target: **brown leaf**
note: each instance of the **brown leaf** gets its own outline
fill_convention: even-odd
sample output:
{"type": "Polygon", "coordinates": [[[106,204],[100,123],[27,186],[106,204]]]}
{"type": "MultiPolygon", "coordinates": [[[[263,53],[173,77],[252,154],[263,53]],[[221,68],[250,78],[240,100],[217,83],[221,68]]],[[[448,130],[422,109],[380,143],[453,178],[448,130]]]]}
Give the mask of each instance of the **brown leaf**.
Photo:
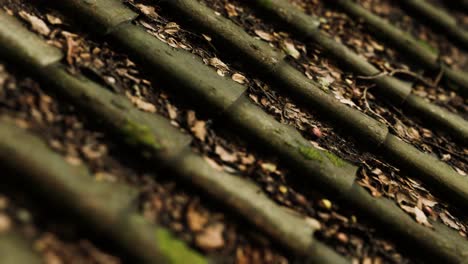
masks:
{"type": "Polygon", "coordinates": [[[241,159],[242,164],[246,165],[250,165],[254,163],[255,161],[255,156],[252,155],[252,154],[248,154],[250,155],[242,156],[241,159]]]}
{"type": "Polygon", "coordinates": [[[209,66],[210,65],[220,70],[224,71],[228,71],[229,69],[229,67],[223,62],[218,58],[216,57],[215,57],[208,59],[209,66]]]}
{"type": "Polygon", "coordinates": [[[180,29],[180,26],[176,23],[174,22],[170,22],[166,24],[164,28],[164,32],[170,35],[176,34],[180,29]]]}
{"type": "Polygon", "coordinates": [[[288,39],[286,39],[280,44],[282,44],[281,46],[282,48],[287,54],[296,59],[299,59],[301,55],[300,54],[300,53],[296,48],[292,40],[288,39]]]}
{"type": "Polygon", "coordinates": [[[216,146],[215,148],[215,152],[221,159],[222,160],[226,162],[236,162],[238,159],[236,154],[234,153],[228,152],[227,150],[220,146],[216,146]]]}
{"type": "Polygon", "coordinates": [[[262,163],[261,166],[264,171],[270,172],[274,172],[278,169],[277,168],[276,164],[270,163],[262,163]]]}
{"type": "Polygon", "coordinates": [[[51,31],[45,22],[41,19],[24,11],[20,11],[19,14],[20,16],[30,24],[33,30],[42,35],[46,35],[45,36],[49,35],[51,31]]]}
{"type": "Polygon", "coordinates": [[[191,127],[191,131],[194,133],[195,137],[202,141],[205,141],[207,132],[206,129],[206,123],[203,121],[195,121],[193,126],[191,127]]]}
{"type": "Polygon", "coordinates": [[[166,106],[167,112],[168,110],[169,117],[171,120],[175,120],[176,119],[178,115],[177,112],[177,108],[174,106],[170,104],[167,104],[166,106]]]}
{"type": "Polygon", "coordinates": [[[428,227],[433,227],[432,224],[428,222],[428,219],[422,210],[421,210],[417,207],[413,207],[404,205],[400,205],[401,208],[408,213],[414,216],[416,221],[418,223],[428,227]]]}
{"type": "Polygon", "coordinates": [[[225,9],[229,17],[235,17],[239,15],[237,11],[235,6],[231,4],[227,3],[229,4],[225,4],[225,9]]]}
{"type": "Polygon", "coordinates": [[[139,109],[146,112],[155,113],[157,109],[156,109],[155,105],[152,104],[143,100],[143,99],[136,96],[134,96],[127,92],[126,94],[127,96],[134,105],[139,109]]]}
{"type": "Polygon", "coordinates": [[[153,6],[149,6],[141,4],[137,4],[136,7],[145,15],[152,19],[157,19],[159,16],[156,12],[154,7],[153,6]]]}
{"type": "Polygon", "coordinates": [[[460,230],[460,228],[458,224],[447,214],[445,213],[441,213],[439,216],[443,223],[448,226],[456,230],[460,230]]]}
{"type": "Polygon", "coordinates": [[[254,30],[255,34],[261,38],[262,39],[270,42],[274,40],[274,36],[269,33],[262,30],[254,30]]]}
{"type": "Polygon", "coordinates": [[[187,222],[190,229],[195,232],[201,231],[208,221],[208,218],[203,214],[197,211],[195,207],[197,203],[191,203],[188,208],[186,218],[187,218],[187,222]]]}
{"type": "Polygon", "coordinates": [[[236,73],[232,75],[232,80],[233,80],[238,83],[243,84],[246,82],[246,77],[238,73],[236,73]]]}
{"type": "Polygon", "coordinates": [[[47,14],[46,17],[49,23],[54,25],[58,25],[63,24],[62,20],[60,18],[55,16],[51,14],[47,14]]]}
{"type": "Polygon", "coordinates": [[[211,225],[205,229],[204,229],[202,233],[198,234],[195,238],[195,244],[202,249],[208,251],[210,251],[218,249],[224,246],[225,242],[223,237],[224,225],[220,223],[216,223],[216,224],[211,225]]]}

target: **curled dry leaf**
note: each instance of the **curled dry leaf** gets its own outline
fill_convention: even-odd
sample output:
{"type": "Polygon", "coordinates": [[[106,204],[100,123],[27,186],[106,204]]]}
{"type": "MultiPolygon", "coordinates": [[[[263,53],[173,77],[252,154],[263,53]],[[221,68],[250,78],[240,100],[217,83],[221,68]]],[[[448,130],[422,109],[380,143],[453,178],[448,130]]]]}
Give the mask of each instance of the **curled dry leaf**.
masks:
{"type": "Polygon", "coordinates": [[[45,22],[41,19],[24,11],[20,11],[19,14],[22,18],[30,24],[33,30],[40,34],[45,36],[49,35],[51,31],[50,29],[45,22]]]}
{"type": "Polygon", "coordinates": [[[187,218],[187,222],[189,227],[192,231],[197,232],[201,231],[206,224],[207,224],[208,220],[207,215],[203,214],[196,210],[196,203],[191,203],[188,208],[186,218],[187,218]]]}
{"type": "Polygon", "coordinates": [[[170,104],[166,104],[166,108],[168,112],[169,116],[169,117],[171,120],[175,120],[177,117],[178,116],[177,109],[176,107],[170,104]]]}
{"type": "Polygon", "coordinates": [[[255,161],[255,156],[251,154],[247,154],[249,155],[243,156],[242,155],[241,160],[242,164],[247,165],[252,165],[255,161]]]}
{"type": "Polygon", "coordinates": [[[264,171],[270,172],[274,172],[278,169],[277,168],[276,164],[270,163],[262,163],[261,166],[264,171]]]}
{"type": "Polygon", "coordinates": [[[206,123],[203,121],[197,120],[199,121],[195,121],[193,126],[191,127],[191,131],[194,133],[195,137],[202,141],[205,141],[207,132],[206,129],[206,123]]]}
{"type": "Polygon", "coordinates": [[[430,227],[432,228],[433,226],[428,220],[428,219],[424,212],[417,207],[413,207],[404,205],[400,205],[401,208],[408,213],[414,216],[416,221],[417,222],[425,226],[430,227]]]}
{"type": "Polygon", "coordinates": [[[256,35],[260,37],[262,39],[266,41],[270,42],[274,40],[274,36],[271,34],[262,30],[256,30],[254,31],[256,35]]]}
{"type": "Polygon", "coordinates": [[[465,171],[462,170],[457,167],[454,167],[454,168],[457,172],[458,173],[463,176],[466,176],[467,175],[465,171]]]}
{"type": "Polygon", "coordinates": [[[195,237],[195,242],[197,246],[204,250],[209,251],[215,250],[220,248],[224,246],[225,242],[223,236],[224,229],[224,225],[220,223],[215,223],[217,224],[210,225],[199,234],[195,237]]]}
{"type": "Polygon", "coordinates": [[[460,226],[454,221],[453,217],[445,213],[440,213],[440,215],[439,216],[443,223],[452,228],[456,230],[460,230],[460,226]]]}
{"type": "Polygon", "coordinates": [[[220,70],[227,71],[229,70],[229,67],[223,62],[218,58],[217,57],[213,57],[208,60],[209,65],[210,65],[220,70]]]}
{"type": "Polygon", "coordinates": [[[136,6],[140,11],[141,12],[145,15],[152,19],[157,19],[159,17],[157,13],[156,12],[154,7],[141,4],[137,4],[136,6]]]}
{"type": "Polygon", "coordinates": [[[134,105],[139,109],[146,112],[155,113],[157,109],[156,109],[155,105],[152,104],[143,100],[143,99],[136,96],[134,96],[127,92],[126,94],[127,96],[134,105]]]}
{"type": "Polygon", "coordinates": [[[176,34],[180,29],[180,26],[176,23],[174,22],[170,22],[166,24],[164,28],[164,32],[170,35],[176,34]]]}
{"type": "Polygon", "coordinates": [[[63,24],[63,21],[58,17],[51,14],[47,14],[46,17],[48,22],[53,25],[59,25],[63,24]]]}
{"type": "Polygon", "coordinates": [[[221,159],[222,160],[226,162],[236,162],[238,159],[236,154],[235,153],[231,153],[227,151],[227,150],[222,147],[218,145],[218,146],[215,147],[215,152],[221,159]]]}
{"type": "Polygon", "coordinates": [[[243,84],[246,82],[246,77],[238,73],[236,73],[232,75],[232,80],[233,80],[238,83],[243,84]]]}
{"type": "Polygon", "coordinates": [[[296,48],[292,40],[289,39],[285,39],[281,44],[282,49],[289,55],[292,57],[296,59],[299,59],[300,57],[300,53],[296,48]]]}
{"type": "Polygon", "coordinates": [[[228,4],[230,3],[226,4],[225,5],[225,9],[229,17],[235,17],[239,16],[238,11],[237,13],[236,7],[232,4],[228,4]]]}

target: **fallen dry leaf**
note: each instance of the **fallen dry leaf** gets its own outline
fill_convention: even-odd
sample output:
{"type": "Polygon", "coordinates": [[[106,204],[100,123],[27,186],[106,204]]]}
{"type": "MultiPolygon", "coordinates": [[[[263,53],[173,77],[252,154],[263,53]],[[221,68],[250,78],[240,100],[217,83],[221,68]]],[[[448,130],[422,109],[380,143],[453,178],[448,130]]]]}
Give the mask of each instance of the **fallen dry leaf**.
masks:
{"type": "Polygon", "coordinates": [[[49,35],[51,31],[50,29],[45,22],[41,19],[24,11],[20,11],[19,14],[20,16],[30,24],[33,30],[42,35],[46,35],[45,36],[49,35]]]}
{"type": "Polygon", "coordinates": [[[262,163],[261,165],[262,169],[268,172],[274,172],[278,169],[277,168],[276,164],[270,163],[262,163]]]}
{"type": "Polygon", "coordinates": [[[156,109],[155,105],[152,104],[143,100],[143,99],[136,96],[134,96],[127,92],[126,94],[127,96],[134,105],[139,109],[146,112],[155,113],[157,109],[156,109]]]}
{"type": "Polygon", "coordinates": [[[216,224],[211,225],[206,228],[199,234],[195,237],[195,244],[202,249],[208,251],[210,251],[218,249],[224,246],[225,242],[223,237],[224,225],[220,223],[216,223],[216,224]]]}
{"type": "Polygon", "coordinates": [[[237,11],[235,6],[232,4],[228,4],[230,3],[226,4],[225,5],[225,9],[229,17],[235,17],[239,15],[237,11]]]}
{"type": "Polygon", "coordinates": [[[159,16],[156,12],[154,7],[153,6],[149,6],[142,4],[137,4],[136,7],[145,15],[152,19],[157,19],[159,16]]]}
{"type": "Polygon", "coordinates": [[[238,73],[236,73],[232,75],[232,80],[233,80],[238,83],[243,84],[246,82],[246,77],[238,73]]]}
{"type": "Polygon", "coordinates": [[[281,46],[282,48],[287,54],[296,59],[299,59],[300,57],[300,53],[296,48],[292,40],[288,39],[287,39],[283,41],[281,46]]]}
{"type": "Polygon", "coordinates": [[[46,17],[49,23],[54,25],[58,25],[63,24],[63,22],[60,18],[55,16],[51,14],[47,14],[46,17]]]}
{"type": "Polygon", "coordinates": [[[443,223],[452,228],[456,230],[460,230],[460,228],[458,224],[454,221],[452,217],[451,217],[445,213],[440,213],[440,215],[439,216],[443,223]]]}
{"type": "Polygon", "coordinates": [[[227,150],[222,147],[218,145],[218,146],[215,147],[215,152],[221,159],[222,160],[226,162],[236,162],[238,159],[236,154],[234,153],[228,152],[227,150]]]}
{"type": "Polygon", "coordinates": [[[256,30],[254,31],[256,35],[260,37],[262,39],[270,42],[274,40],[274,36],[269,33],[262,30],[256,30]]]}
{"type": "Polygon", "coordinates": [[[254,163],[255,161],[255,156],[251,154],[250,154],[246,156],[242,156],[241,159],[242,164],[246,165],[250,165],[254,163]]]}
{"type": "Polygon", "coordinates": [[[424,212],[417,207],[408,206],[404,205],[400,205],[401,208],[406,212],[414,216],[416,221],[417,222],[425,226],[433,228],[432,227],[434,226],[432,224],[428,222],[428,219],[424,212]]]}
{"type": "Polygon", "coordinates": [[[194,133],[195,137],[202,141],[205,141],[207,132],[206,129],[206,123],[203,121],[198,121],[195,121],[193,126],[191,127],[191,131],[194,133]]]}
{"type": "Polygon", "coordinates": [[[180,29],[180,26],[176,23],[174,22],[170,22],[166,24],[164,28],[164,32],[170,35],[176,34],[180,29]]]}
{"type": "Polygon", "coordinates": [[[197,211],[195,207],[197,203],[191,203],[188,208],[187,211],[186,217],[187,221],[187,223],[190,229],[195,232],[201,231],[208,221],[208,218],[203,214],[197,211]]]}
{"type": "Polygon", "coordinates": [[[229,67],[223,62],[218,58],[217,57],[213,57],[208,60],[209,65],[210,65],[220,70],[227,71],[229,70],[229,67]]]}
{"type": "Polygon", "coordinates": [[[169,118],[172,120],[176,119],[178,115],[177,112],[177,108],[174,106],[170,104],[167,104],[166,107],[167,110],[169,115],[169,118]]]}

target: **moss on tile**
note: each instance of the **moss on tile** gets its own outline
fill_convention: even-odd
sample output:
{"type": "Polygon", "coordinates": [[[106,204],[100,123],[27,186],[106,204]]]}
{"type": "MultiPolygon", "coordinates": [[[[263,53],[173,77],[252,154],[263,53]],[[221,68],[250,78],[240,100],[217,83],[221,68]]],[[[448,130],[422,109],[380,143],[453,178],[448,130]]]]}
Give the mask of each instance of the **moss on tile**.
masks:
{"type": "Polygon", "coordinates": [[[327,151],[325,154],[327,157],[332,163],[333,164],[338,167],[342,167],[346,165],[346,162],[339,157],[332,153],[327,151]]]}
{"type": "Polygon", "coordinates": [[[154,149],[160,149],[161,145],[157,141],[154,135],[148,127],[144,125],[138,124],[127,120],[123,127],[123,133],[125,134],[127,143],[135,145],[141,144],[150,147],[154,149]]]}
{"type": "Polygon", "coordinates": [[[159,228],[156,232],[156,237],[159,248],[162,254],[166,257],[170,264],[183,264],[187,263],[196,264],[204,264],[208,263],[206,259],[199,254],[189,248],[181,241],[176,239],[172,236],[168,230],[163,229],[159,228]]]}
{"type": "Polygon", "coordinates": [[[320,151],[312,147],[301,147],[300,146],[299,151],[306,159],[311,160],[315,160],[321,162],[323,161],[323,156],[320,152],[320,151]]]}

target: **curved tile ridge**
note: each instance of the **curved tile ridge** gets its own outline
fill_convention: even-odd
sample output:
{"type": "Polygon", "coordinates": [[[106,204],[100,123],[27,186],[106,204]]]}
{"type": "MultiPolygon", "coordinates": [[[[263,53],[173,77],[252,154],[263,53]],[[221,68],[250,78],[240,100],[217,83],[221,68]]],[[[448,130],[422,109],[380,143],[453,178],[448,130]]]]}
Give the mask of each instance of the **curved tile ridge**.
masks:
{"type": "MultiPolygon", "coordinates": [[[[375,151],[381,151],[399,167],[418,173],[421,179],[429,183],[438,183],[433,186],[450,200],[465,208],[468,203],[468,181],[461,176],[453,169],[445,163],[430,155],[423,153],[409,144],[399,140],[394,144],[389,144],[389,138],[397,138],[389,132],[388,127],[357,110],[349,107],[341,103],[332,96],[321,90],[318,85],[311,81],[284,60],[285,55],[278,51],[248,35],[245,31],[226,18],[216,15],[214,11],[196,1],[182,0],[166,2],[171,6],[202,27],[212,33],[213,41],[221,41],[239,53],[245,55],[240,57],[247,63],[258,66],[264,74],[284,87],[291,91],[310,107],[339,123],[341,130],[351,134],[358,138],[357,142],[364,145],[373,147],[375,151]],[[266,58],[276,63],[266,63],[266,58]]],[[[416,104],[421,102],[411,95],[408,100],[416,104]]],[[[285,9],[281,9],[281,13],[286,13],[285,9]]],[[[397,79],[386,79],[392,82],[397,79]]],[[[273,3],[279,0],[269,1],[273,3]]],[[[363,63],[360,59],[357,63],[363,63]]]]}
{"type": "MultiPolygon", "coordinates": [[[[244,97],[240,97],[224,114],[229,122],[235,125],[237,129],[250,137],[255,144],[262,143],[275,153],[291,163],[291,167],[304,177],[304,181],[313,182],[321,191],[328,190],[330,194],[340,198],[362,213],[369,216],[384,228],[397,234],[398,239],[408,242],[426,252],[430,252],[430,257],[451,263],[458,263],[466,258],[468,247],[463,239],[455,232],[444,226],[430,229],[418,224],[388,199],[375,199],[365,190],[355,183],[350,186],[342,183],[354,178],[355,169],[345,174],[335,177],[336,173],[330,173],[332,177],[321,174],[326,170],[330,170],[331,166],[322,166],[323,162],[332,162],[337,163],[335,167],[354,168],[338,158],[312,148],[292,148],[288,139],[300,139],[298,143],[302,142],[297,132],[284,138],[281,130],[270,129],[269,121],[258,122],[269,116],[244,97]],[[310,168],[318,168],[317,172],[310,168]]],[[[164,44],[137,26],[126,24],[113,31],[110,36],[114,42],[119,44],[141,62],[145,62],[149,69],[167,74],[172,83],[180,83],[179,79],[186,80],[184,76],[193,70],[193,66],[209,68],[198,59],[194,59],[192,54],[159,47],[164,44]],[[174,64],[184,53],[187,60],[192,59],[198,63],[192,62],[188,68],[185,63],[180,63],[171,73],[162,62],[170,62],[174,64]],[[158,53],[151,53],[159,50],[164,52],[158,53]]],[[[216,93],[226,93],[226,87],[233,87],[225,79],[225,85],[215,86],[199,81],[204,77],[198,77],[187,82],[182,86],[176,86],[182,90],[181,96],[188,96],[195,91],[210,91],[196,86],[203,85],[216,88],[216,93]]],[[[208,93],[204,95],[200,93],[198,98],[190,98],[209,104],[212,99],[208,93]]],[[[206,13],[198,19],[205,20],[210,20],[206,13]]],[[[316,90],[309,88],[313,85],[307,81],[307,90],[316,90]]],[[[211,74],[222,80],[215,72],[211,69],[211,74]]],[[[187,1],[187,4],[197,4],[196,1],[187,1]]],[[[78,0],[60,1],[60,5],[65,2],[78,0]]],[[[182,3],[179,1],[172,1],[169,3],[182,3]]],[[[328,99],[326,105],[334,101],[328,99]]],[[[189,15],[191,10],[185,10],[189,15]]],[[[387,133],[383,133],[385,140],[387,133]]],[[[328,98],[324,96],[319,99],[328,98]]],[[[193,19],[192,15],[188,16],[193,19]]]]}
{"type": "Polygon", "coordinates": [[[348,14],[356,18],[361,19],[367,24],[372,32],[398,49],[409,56],[416,59],[419,65],[428,70],[439,70],[443,71],[443,78],[451,85],[447,85],[447,87],[452,88],[464,96],[468,95],[468,78],[467,74],[461,71],[452,69],[452,68],[439,60],[439,54],[422,44],[419,40],[380,17],[351,0],[337,0],[332,2],[337,5],[348,14]]]}
{"type": "MultiPolygon", "coordinates": [[[[390,76],[378,76],[381,72],[364,58],[360,56],[342,44],[337,42],[316,28],[312,30],[308,23],[304,24],[302,15],[296,15],[304,12],[290,4],[286,4],[284,0],[254,0],[254,4],[261,8],[295,29],[307,38],[313,41],[319,45],[328,53],[337,59],[358,74],[365,76],[374,77],[372,80],[380,89],[376,90],[376,93],[382,95],[383,98],[391,102],[395,105],[400,106],[426,120],[428,124],[434,126],[436,125],[457,137],[463,142],[466,143],[468,139],[468,122],[461,117],[423,99],[416,95],[411,93],[412,89],[412,85],[390,76]]],[[[316,19],[311,16],[309,24],[316,23],[316,19]]]]}
{"type": "Polygon", "coordinates": [[[425,0],[400,0],[401,5],[405,5],[413,10],[419,14],[433,26],[439,27],[446,34],[451,38],[460,44],[462,48],[467,49],[468,43],[468,31],[464,29],[458,23],[454,17],[442,9],[431,4],[425,0]]]}
{"type": "Polygon", "coordinates": [[[81,219],[96,231],[101,232],[111,239],[133,256],[147,263],[183,263],[173,261],[191,261],[191,263],[208,263],[203,258],[180,242],[176,241],[167,230],[150,224],[144,220],[142,216],[137,213],[135,202],[138,198],[137,190],[125,185],[95,181],[86,167],[82,166],[74,166],[67,163],[61,155],[56,153],[41,139],[26,130],[17,127],[7,120],[0,120],[0,160],[2,165],[19,172],[24,179],[23,181],[35,186],[48,199],[56,201],[67,210],[81,219]],[[178,246],[178,256],[162,245],[170,242],[178,246]]]}
{"type": "Polygon", "coordinates": [[[28,30],[21,30],[17,31],[18,28],[23,28],[20,22],[11,16],[1,13],[0,18],[0,41],[4,44],[2,49],[0,50],[0,54],[18,57],[14,59],[19,59],[28,64],[42,67],[59,61],[63,58],[63,54],[58,50],[53,48],[49,48],[49,45],[40,40],[37,36],[29,34],[28,30]],[[22,42],[17,42],[18,37],[24,41],[22,42]]]}
{"type": "MultiPolygon", "coordinates": [[[[109,35],[114,41],[122,46],[139,61],[157,71],[182,91],[186,98],[195,98],[203,103],[204,107],[215,110],[215,114],[223,113],[228,116],[234,111],[241,102],[248,102],[244,94],[245,87],[227,78],[218,76],[213,69],[205,65],[200,58],[186,51],[174,49],[150,35],[142,28],[131,24],[127,24],[119,27],[109,35]]],[[[296,130],[275,120],[249,101],[251,109],[263,117],[265,122],[257,122],[253,128],[250,123],[238,120],[236,124],[241,127],[245,128],[247,133],[253,134],[269,132],[273,138],[267,138],[271,141],[282,142],[278,146],[291,146],[295,149],[295,153],[303,153],[298,158],[305,161],[309,171],[318,175],[316,181],[333,181],[335,190],[343,192],[352,187],[355,177],[357,168],[343,161],[329,152],[315,148],[296,130]],[[335,166],[339,163],[343,166],[335,166]]],[[[258,59],[267,65],[271,64],[275,59],[260,53],[258,59]]],[[[387,131],[383,131],[380,141],[384,141],[387,131]]],[[[245,44],[249,44],[247,38],[245,44]]]]}
{"type": "MultiPolygon", "coordinates": [[[[125,144],[136,146],[143,156],[153,162],[167,167],[189,183],[200,189],[242,216],[285,247],[296,253],[319,263],[348,263],[347,260],[320,242],[315,240],[313,236],[316,228],[308,223],[307,219],[280,206],[268,198],[260,188],[248,180],[216,170],[209,165],[202,157],[192,152],[189,147],[191,138],[170,125],[170,121],[158,115],[139,111],[124,97],[117,95],[81,76],[74,76],[68,73],[64,66],[59,63],[52,64],[45,67],[38,65],[29,65],[18,56],[11,54],[6,57],[14,63],[25,66],[46,83],[58,94],[68,99],[84,111],[98,119],[97,121],[104,123],[111,133],[118,134],[125,144]]],[[[35,158],[22,151],[22,156],[6,155],[16,146],[22,147],[26,144],[31,147],[34,142],[28,142],[27,136],[20,141],[12,140],[12,133],[3,135],[0,141],[0,160],[6,160],[18,166],[18,158],[30,159],[35,158]],[[2,145],[8,147],[2,153],[2,145]]],[[[52,167],[48,170],[50,162],[39,162],[35,160],[35,171],[24,171],[39,181],[35,172],[44,174],[55,173],[54,177],[64,177],[69,174],[57,173],[68,168],[52,167]]],[[[232,92],[220,93],[218,89],[211,88],[202,90],[214,97],[218,102],[217,106],[231,105],[234,98],[230,96],[232,92]]],[[[127,232],[117,233],[118,238],[128,242],[127,232]]],[[[138,254],[152,254],[142,247],[137,246],[138,254]]],[[[79,204],[71,204],[75,206],[80,206],[79,197],[69,197],[70,204],[76,200],[79,204]]],[[[354,178],[355,168],[351,166],[351,182],[347,185],[349,189],[354,178]]],[[[134,236],[152,234],[152,232],[143,232],[134,232],[134,236]]],[[[130,23],[120,28],[135,29],[130,23]]],[[[125,244],[131,248],[141,243],[132,243],[125,244]]],[[[97,208],[95,212],[100,213],[106,208],[97,208]]],[[[22,42],[21,38],[15,38],[14,42],[22,42]]],[[[34,149],[42,149],[38,142],[34,149]]],[[[17,31],[27,30],[18,26],[17,31]]],[[[183,57],[188,63],[192,58],[183,57]]],[[[5,46],[0,37],[0,46],[5,46]]],[[[125,35],[127,39],[134,35],[125,35]]],[[[0,124],[0,132],[4,126],[0,124]]],[[[58,162],[58,166],[66,166],[58,162]]],[[[70,189],[69,196],[74,193],[70,189]]],[[[66,193],[60,193],[56,195],[66,195],[66,193]]],[[[146,34],[143,30],[140,34],[146,34]]],[[[168,56],[173,57],[171,52],[168,56]]],[[[5,14],[0,12],[0,16],[5,14]]]]}
{"type": "Polygon", "coordinates": [[[0,262],[3,263],[8,264],[23,263],[38,264],[42,263],[41,257],[35,253],[32,245],[27,241],[18,233],[14,231],[9,231],[8,233],[0,234],[0,262]]]}
{"type": "Polygon", "coordinates": [[[82,23],[92,26],[95,31],[101,34],[108,34],[117,27],[122,24],[128,23],[134,20],[139,15],[128,8],[122,8],[121,4],[112,0],[82,0],[80,1],[67,3],[76,11],[70,15],[80,14],[83,18],[82,23]]]}

